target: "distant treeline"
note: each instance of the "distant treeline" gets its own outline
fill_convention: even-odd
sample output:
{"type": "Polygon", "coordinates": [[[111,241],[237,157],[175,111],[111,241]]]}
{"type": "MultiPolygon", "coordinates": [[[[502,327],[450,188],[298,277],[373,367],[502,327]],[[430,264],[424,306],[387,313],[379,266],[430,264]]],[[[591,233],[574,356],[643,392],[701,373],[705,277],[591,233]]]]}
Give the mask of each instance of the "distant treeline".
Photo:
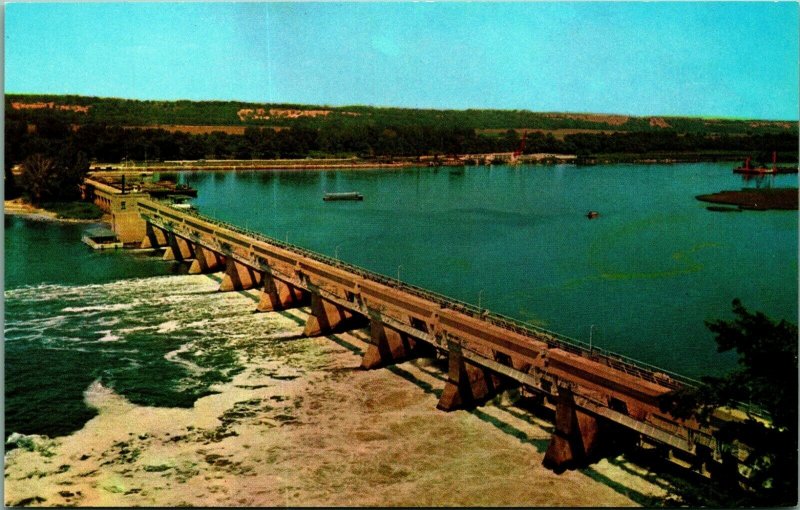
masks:
{"type": "Polygon", "coordinates": [[[122,126],[190,125],[246,126],[320,129],[333,126],[341,130],[366,126],[402,128],[424,126],[448,130],[565,129],[583,129],[634,132],[659,132],[666,129],[682,133],[711,134],[752,134],[797,132],[797,122],[702,118],[694,117],[637,117],[617,115],[530,112],[525,110],[443,110],[354,106],[337,107],[283,104],[259,104],[231,101],[148,101],[78,96],[33,95],[7,94],[6,99],[6,115],[35,124],[44,118],[54,117],[70,124],[102,124],[122,126]]]}
{"type": "MultiPolygon", "coordinates": [[[[139,161],[215,159],[261,159],[339,156],[358,156],[364,158],[418,157],[425,155],[443,155],[508,152],[519,149],[521,135],[512,129],[498,134],[482,134],[473,129],[430,126],[329,125],[316,129],[296,127],[276,131],[270,128],[247,128],[243,135],[215,132],[208,134],[192,134],[155,129],[126,128],[101,124],[71,125],[53,117],[43,117],[34,124],[7,117],[5,138],[6,162],[12,165],[34,154],[51,155],[60,151],[65,145],[99,162],[118,163],[125,159],[139,161]]],[[[781,161],[795,161],[798,153],[798,136],[788,133],[766,133],[750,135],[722,135],[680,134],[673,130],[661,130],[656,132],[610,133],[582,133],[566,135],[563,140],[537,132],[527,133],[524,153],[548,153],[573,154],[586,157],[611,153],[646,154],[653,152],[691,153],[709,151],[751,154],[764,161],[773,150],[778,151],[781,161]]]]}

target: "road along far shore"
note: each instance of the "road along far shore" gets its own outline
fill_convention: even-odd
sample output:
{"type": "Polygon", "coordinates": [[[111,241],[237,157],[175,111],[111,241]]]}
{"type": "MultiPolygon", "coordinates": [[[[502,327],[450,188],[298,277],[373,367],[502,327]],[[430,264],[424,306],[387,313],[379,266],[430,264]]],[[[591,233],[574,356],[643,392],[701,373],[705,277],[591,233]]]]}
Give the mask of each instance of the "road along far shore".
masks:
{"type": "MultiPolygon", "coordinates": [[[[701,162],[738,161],[743,157],[742,153],[712,153],[642,153],[600,154],[579,157],[573,154],[543,153],[527,153],[517,157],[510,153],[443,155],[439,157],[423,156],[419,158],[405,156],[388,159],[333,158],[319,158],[256,160],[198,160],[122,163],[93,163],[90,169],[92,173],[115,174],[147,173],[159,172],[230,171],[317,170],[367,170],[397,168],[439,166],[481,166],[489,164],[511,164],[556,165],[563,164],[589,166],[626,163],[645,164],[667,164],[701,162]]],[[[18,166],[12,169],[17,175],[22,169],[18,166]]]]}
{"type": "MultiPolygon", "coordinates": [[[[72,435],[50,439],[39,436],[11,437],[18,446],[5,454],[5,504],[47,506],[475,506],[647,506],[669,496],[672,487],[663,479],[620,457],[602,460],[585,469],[556,474],[541,465],[553,425],[512,405],[515,395],[509,392],[474,410],[445,413],[435,408],[447,376],[433,359],[416,360],[385,369],[366,371],[359,368],[368,332],[362,330],[316,338],[304,338],[300,333],[308,310],[298,309],[286,312],[243,316],[241,321],[265,319],[281,323],[280,333],[229,341],[225,348],[237,353],[243,370],[229,382],[212,387],[216,393],[197,400],[191,409],[136,406],[98,380],[85,391],[85,401],[99,413],[72,435]]],[[[241,299],[254,300],[255,292],[240,293],[241,299]]]]}

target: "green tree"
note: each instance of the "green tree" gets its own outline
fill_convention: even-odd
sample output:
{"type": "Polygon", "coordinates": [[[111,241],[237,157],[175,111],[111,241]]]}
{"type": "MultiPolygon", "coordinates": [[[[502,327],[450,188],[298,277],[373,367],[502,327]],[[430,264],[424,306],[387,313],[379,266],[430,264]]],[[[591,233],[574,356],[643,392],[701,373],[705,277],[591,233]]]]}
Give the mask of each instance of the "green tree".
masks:
{"type": "Polygon", "coordinates": [[[40,153],[34,154],[24,160],[21,178],[21,186],[32,202],[38,204],[48,201],[68,201],[78,199],[80,192],[79,187],[89,169],[89,161],[83,152],[72,150],[68,147],[63,149],[56,156],[46,156],[40,153]]]}
{"type": "Polygon", "coordinates": [[[90,163],[86,154],[82,151],[77,151],[72,148],[66,148],[57,156],[59,186],[58,191],[54,198],[61,200],[76,200],[80,198],[80,186],[83,182],[90,168],[90,163]]]}
{"type": "Polygon", "coordinates": [[[769,419],[767,424],[750,415],[747,420],[740,422],[729,422],[722,426],[717,433],[720,438],[742,438],[754,451],[749,462],[756,466],[755,475],[750,481],[756,492],[750,496],[752,504],[763,506],[794,506],[797,502],[798,392],[798,326],[783,320],[775,322],[761,312],[751,313],[736,298],[733,302],[734,321],[719,320],[706,322],[707,327],[714,333],[718,352],[734,350],[738,353],[740,367],[725,377],[704,377],[702,386],[677,391],[666,395],[662,402],[662,409],[682,418],[694,416],[708,424],[713,410],[721,406],[739,407],[739,402],[753,402],[769,419]]]}
{"type": "Polygon", "coordinates": [[[34,203],[40,203],[49,198],[55,188],[55,163],[54,159],[38,153],[27,157],[23,163],[23,167],[21,177],[21,185],[30,200],[34,203]]]}

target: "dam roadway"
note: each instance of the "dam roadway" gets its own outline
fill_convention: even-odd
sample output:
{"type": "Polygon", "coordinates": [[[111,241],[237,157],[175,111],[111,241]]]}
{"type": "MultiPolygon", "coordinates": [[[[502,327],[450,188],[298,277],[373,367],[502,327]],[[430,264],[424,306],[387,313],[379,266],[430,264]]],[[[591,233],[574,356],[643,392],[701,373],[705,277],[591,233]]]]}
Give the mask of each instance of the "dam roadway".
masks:
{"type": "Polygon", "coordinates": [[[661,395],[696,384],[693,380],[476,307],[257,233],[158,201],[142,193],[123,194],[114,187],[87,179],[84,194],[112,215],[112,227],[127,244],[139,243],[142,248],[164,249],[164,259],[191,262],[190,273],[224,272],[219,291],[261,290],[257,311],[266,312],[302,306],[311,307],[303,333],[308,336],[324,335],[369,324],[370,344],[360,364],[365,369],[376,369],[417,357],[444,354],[448,360],[447,381],[437,406],[443,412],[478,405],[505,389],[519,387],[554,410],[554,430],[543,462],[556,470],[579,466],[601,454],[609,443],[633,444],[662,453],[665,458],[709,477],[720,471],[748,478],[751,449],[738,439],[723,443],[713,435],[723,421],[744,419],[747,414],[737,409],[717,409],[710,425],[674,417],[658,408],[661,395]]]}

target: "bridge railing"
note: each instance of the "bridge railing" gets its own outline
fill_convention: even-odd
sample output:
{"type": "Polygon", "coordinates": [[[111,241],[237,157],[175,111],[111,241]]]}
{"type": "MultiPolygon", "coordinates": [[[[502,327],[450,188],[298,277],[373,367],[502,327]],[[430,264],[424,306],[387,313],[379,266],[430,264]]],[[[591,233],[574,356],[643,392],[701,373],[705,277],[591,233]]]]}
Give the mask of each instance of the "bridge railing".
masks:
{"type": "MultiPolygon", "coordinates": [[[[580,340],[497,313],[482,309],[472,304],[449,297],[336,259],[234,224],[201,214],[195,210],[175,210],[170,208],[173,213],[178,212],[194,216],[206,222],[279,247],[306,257],[358,275],[366,279],[392,287],[433,302],[444,308],[454,310],[485,321],[507,330],[545,342],[550,346],[603,362],[613,368],[672,389],[677,389],[683,386],[696,387],[703,383],[695,379],[604,349],[592,346],[580,340]]],[[[770,420],[769,416],[758,404],[739,402],[732,402],[735,407],[751,415],[770,420]]],[[[169,207],[168,201],[149,199],[165,207],[169,207]]]]}
{"type": "MultiPolygon", "coordinates": [[[[695,387],[701,383],[697,380],[608,350],[592,346],[580,340],[497,313],[482,309],[472,304],[425,289],[298,246],[243,227],[201,214],[194,210],[180,210],[181,213],[188,214],[206,222],[242,235],[274,245],[284,249],[357,275],[369,280],[400,290],[435,303],[443,308],[453,310],[484,321],[504,329],[545,342],[550,346],[597,360],[611,367],[664,386],[676,389],[682,386],[695,387]]],[[[167,202],[154,200],[163,206],[168,207],[167,202]]]]}

